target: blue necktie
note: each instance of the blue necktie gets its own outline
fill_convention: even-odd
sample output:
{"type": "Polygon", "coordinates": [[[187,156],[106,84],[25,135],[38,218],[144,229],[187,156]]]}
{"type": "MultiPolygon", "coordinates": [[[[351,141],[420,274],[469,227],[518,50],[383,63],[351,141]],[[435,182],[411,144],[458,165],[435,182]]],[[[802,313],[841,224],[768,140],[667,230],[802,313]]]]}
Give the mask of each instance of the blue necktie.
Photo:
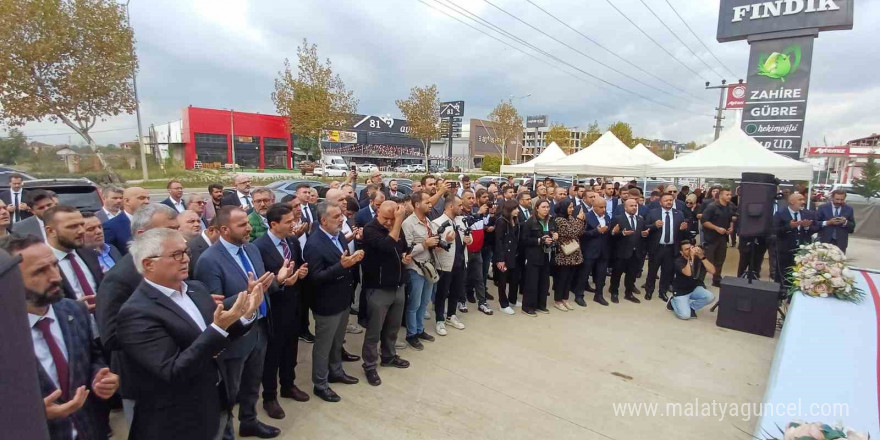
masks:
{"type": "MultiPolygon", "coordinates": [[[[240,247],[237,255],[244,268],[246,275],[249,273],[253,273],[256,278],[257,275],[254,270],[245,254],[243,247],[240,247]]],[[[267,316],[267,311],[266,302],[264,298],[264,301],[260,304],[259,309],[261,316],[267,316]]]]}
{"type": "Polygon", "coordinates": [[[334,236],[330,238],[332,239],[331,240],[339,251],[343,253],[344,253],[344,251],[339,241],[338,236],[334,236]]]}

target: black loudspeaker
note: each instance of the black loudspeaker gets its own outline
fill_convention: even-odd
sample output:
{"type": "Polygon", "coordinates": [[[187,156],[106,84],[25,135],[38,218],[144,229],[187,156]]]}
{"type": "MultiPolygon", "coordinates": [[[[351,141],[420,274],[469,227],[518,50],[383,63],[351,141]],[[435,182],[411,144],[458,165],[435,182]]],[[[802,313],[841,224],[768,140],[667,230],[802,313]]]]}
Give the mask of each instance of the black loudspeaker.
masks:
{"type": "Polygon", "coordinates": [[[772,206],[776,198],[778,181],[772,174],[758,173],[743,173],[742,177],[739,204],[738,234],[742,237],[760,237],[770,235],[772,231],[772,221],[773,211],[772,206]]]}
{"type": "Polygon", "coordinates": [[[779,289],[779,284],[767,281],[755,280],[750,283],[747,279],[727,276],[722,279],[718,305],[717,326],[773,338],[775,334],[779,289]]]}

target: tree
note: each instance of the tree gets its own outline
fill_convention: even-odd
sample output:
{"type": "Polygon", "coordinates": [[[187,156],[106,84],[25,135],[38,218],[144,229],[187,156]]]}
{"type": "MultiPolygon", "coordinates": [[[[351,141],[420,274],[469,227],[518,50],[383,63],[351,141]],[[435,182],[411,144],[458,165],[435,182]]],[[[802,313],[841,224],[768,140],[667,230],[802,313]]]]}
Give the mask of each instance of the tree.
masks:
{"type": "Polygon", "coordinates": [[[12,125],[22,125],[28,122],[46,119],[55,122],[62,122],[82,137],[96,153],[105,169],[112,173],[89,132],[99,120],[125,113],[130,114],[134,112],[136,104],[131,78],[137,67],[137,59],[133,49],[134,40],[132,30],[126,23],[125,7],[112,0],[3,0],[0,4],[0,108],[0,118],[12,125]]]}
{"type": "Polygon", "coordinates": [[[309,45],[307,40],[303,39],[302,45],[297,48],[298,70],[295,78],[288,58],[284,60],[284,68],[274,82],[275,89],[271,97],[278,113],[287,118],[292,133],[298,136],[301,142],[306,139],[313,139],[314,144],[320,151],[320,137],[322,129],[338,128],[343,127],[357,110],[358,101],[353,97],[353,92],[348,90],[338,74],[334,75],[329,58],[322,63],[318,56],[316,44],[309,45]]]}
{"type": "Polygon", "coordinates": [[[554,142],[567,153],[570,154],[572,149],[570,137],[571,135],[571,130],[562,124],[552,124],[545,136],[545,144],[550,146],[550,143],[554,142]]]}
{"type": "MultiPolygon", "coordinates": [[[[502,164],[502,158],[498,155],[487,155],[483,157],[481,168],[484,171],[497,174],[500,173],[500,168],[502,164]]],[[[509,156],[504,159],[504,165],[510,164],[509,156]]]]}
{"type": "Polygon", "coordinates": [[[581,141],[581,145],[585,148],[595,142],[603,133],[600,131],[598,122],[595,121],[589,124],[584,136],[581,141]]]}
{"type": "Polygon", "coordinates": [[[498,139],[501,144],[499,150],[502,159],[509,155],[506,154],[510,142],[521,138],[523,131],[523,118],[519,114],[511,99],[503,100],[492,110],[488,116],[488,120],[492,122],[492,125],[495,132],[494,137],[498,139]]]}
{"type": "Polygon", "coordinates": [[[0,139],[0,163],[5,164],[15,164],[20,163],[26,152],[26,138],[21,131],[13,128],[8,131],[8,136],[0,139]]]}
{"type": "Polygon", "coordinates": [[[620,141],[626,145],[631,148],[636,145],[633,141],[634,139],[631,126],[627,123],[619,121],[612,124],[608,127],[608,131],[615,135],[620,141]]]}
{"type": "Polygon", "coordinates": [[[425,164],[425,170],[429,170],[428,156],[431,140],[441,135],[439,125],[440,103],[438,96],[437,86],[433,84],[425,87],[413,87],[408,98],[404,100],[400,99],[396,100],[396,104],[406,119],[410,129],[409,136],[419,140],[422,144],[424,150],[425,164]]]}
{"type": "Polygon", "coordinates": [[[695,141],[691,141],[685,144],[685,148],[689,150],[695,150],[697,149],[697,145],[695,141]]]}
{"type": "Polygon", "coordinates": [[[878,197],[880,193],[880,166],[876,162],[876,155],[873,150],[868,158],[866,165],[862,169],[860,177],[853,179],[852,185],[855,192],[867,199],[878,197]]]}

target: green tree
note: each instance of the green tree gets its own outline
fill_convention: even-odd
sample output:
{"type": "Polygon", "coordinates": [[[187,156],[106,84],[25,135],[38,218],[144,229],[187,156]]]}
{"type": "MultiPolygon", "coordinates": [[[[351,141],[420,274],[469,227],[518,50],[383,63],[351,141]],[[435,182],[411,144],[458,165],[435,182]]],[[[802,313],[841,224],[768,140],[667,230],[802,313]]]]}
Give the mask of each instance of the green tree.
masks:
{"type": "Polygon", "coordinates": [[[873,150],[868,158],[866,165],[862,169],[860,177],[853,179],[852,185],[855,192],[867,199],[878,197],[880,194],[880,167],[876,162],[876,155],[873,150]]]}
{"type": "MultiPolygon", "coordinates": [[[[487,155],[483,157],[481,169],[488,172],[497,174],[500,173],[500,168],[502,163],[502,159],[500,155],[487,155]]],[[[503,161],[506,165],[511,163],[509,157],[505,157],[503,161]]]]}
{"type": "Polygon", "coordinates": [[[425,170],[429,169],[428,156],[431,140],[441,135],[439,125],[440,103],[438,96],[437,86],[433,84],[425,87],[412,87],[409,98],[396,100],[396,104],[406,119],[410,129],[409,136],[420,141],[423,147],[425,162],[425,170]]]}
{"type": "Polygon", "coordinates": [[[697,149],[697,145],[695,141],[691,141],[685,144],[685,148],[689,150],[695,150],[697,149]]]}
{"type": "Polygon", "coordinates": [[[55,122],[62,122],[82,137],[97,154],[104,168],[113,174],[89,132],[99,120],[124,113],[133,114],[136,105],[131,78],[137,67],[137,60],[133,49],[134,39],[132,29],[127,25],[125,7],[112,0],[1,0],[0,5],[0,118],[12,125],[22,125],[28,122],[46,119],[55,122]]]}
{"type": "MultiPolygon", "coordinates": [[[[509,161],[509,155],[507,152],[511,142],[521,139],[523,131],[523,119],[516,108],[513,104],[512,99],[503,100],[488,114],[488,120],[492,122],[494,133],[493,137],[498,139],[500,144],[495,146],[499,151],[501,158],[505,158],[509,161]]],[[[513,149],[515,154],[516,148],[513,149]]]]}
{"type": "Polygon", "coordinates": [[[304,39],[302,45],[297,48],[298,64],[297,76],[293,75],[289,59],[284,59],[284,68],[274,82],[275,89],[271,97],[278,113],[287,118],[292,133],[298,136],[300,140],[313,139],[316,147],[320,150],[320,137],[322,129],[338,128],[343,127],[357,110],[358,101],[354,97],[353,92],[348,90],[340,76],[333,73],[332,65],[329,59],[322,62],[319,58],[316,45],[304,39]]]}
{"type": "Polygon", "coordinates": [[[594,121],[588,125],[585,136],[582,140],[581,144],[585,147],[590,145],[597,140],[603,133],[600,131],[598,122],[594,121]]]}
{"type": "Polygon", "coordinates": [[[17,164],[23,161],[26,151],[26,137],[17,129],[13,128],[9,130],[7,137],[0,138],[0,163],[5,164],[17,164]]]}
{"type": "Polygon", "coordinates": [[[545,136],[545,144],[549,145],[554,142],[564,151],[570,155],[572,147],[571,144],[571,130],[562,124],[552,124],[545,136]]]}
{"type": "Polygon", "coordinates": [[[620,121],[619,121],[612,124],[608,127],[608,131],[615,135],[620,141],[626,145],[631,148],[635,146],[633,133],[630,124],[620,121]]]}

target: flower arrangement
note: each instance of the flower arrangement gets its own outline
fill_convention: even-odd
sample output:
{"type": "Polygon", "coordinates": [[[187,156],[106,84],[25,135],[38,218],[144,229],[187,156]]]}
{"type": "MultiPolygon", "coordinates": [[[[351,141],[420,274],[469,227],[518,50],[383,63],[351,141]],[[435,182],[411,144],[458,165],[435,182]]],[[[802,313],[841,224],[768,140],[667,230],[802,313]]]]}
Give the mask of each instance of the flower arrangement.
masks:
{"type": "Polygon", "coordinates": [[[855,286],[855,273],[846,266],[846,258],[843,252],[835,245],[826,243],[814,242],[807,244],[801,245],[795,256],[795,266],[790,277],[791,291],[800,291],[809,296],[826,298],[832,296],[842,300],[859,303],[865,295],[863,291],[855,286]]]}
{"type": "Polygon", "coordinates": [[[783,435],[782,439],[772,438],[766,440],[833,440],[838,439],[861,440],[867,440],[871,437],[867,433],[854,431],[848,428],[840,426],[833,427],[827,424],[819,422],[808,423],[798,422],[790,422],[784,431],[781,428],[783,435]]]}

